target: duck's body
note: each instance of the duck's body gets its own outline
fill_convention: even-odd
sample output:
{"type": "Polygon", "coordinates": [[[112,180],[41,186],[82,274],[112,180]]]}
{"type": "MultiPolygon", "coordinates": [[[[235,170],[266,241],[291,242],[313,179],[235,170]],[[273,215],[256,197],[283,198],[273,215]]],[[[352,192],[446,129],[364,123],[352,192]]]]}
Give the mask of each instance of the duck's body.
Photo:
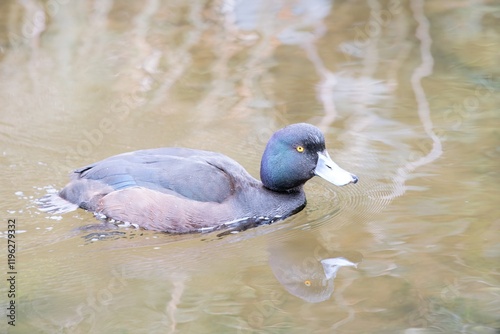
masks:
{"type": "MultiPolygon", "coordinates": [[[[263,219],[271,221],[285,218],[301,210],[306,202],[303,184],[314,175],[322,175],[319,167],[321,161],[329,158],[324,147],[324,141],[320,131],[309,124],[295,124],[277,132],[267,145],[261,165],[261,182],[254,178],[238,163],[224,155],[212,152],[183,148],[165,148],[142,150],[114,156],[76,170],[72,173],[71,182],[58,194],[61,198],[86,210],[120,221],[132,223],[146,229],[175,233],[202,231],[246,219],[263,219]]],[[[340,185],[358,181],[356,177],[333,164],[336,172],[341,173],[340,185]]],[[[333,168],[327,165],[326,173],[333,168]]]]}
{"type": "Polygon", "coordinates": [[[213,217],[217,217],[218,224],[228,223],[236,220],[254,217],[267,217],[271,219],[288,216],[290,209],[297,210],[305,204],[305,193],[299,190],[289,193],[278,193],[265,188],[262,183],[251,176],[241,165],[224,155],[212,152],[183,148],[160,148],[132,152],[114,156],[76,170],[72,173],[72,181],[58,194],[64,199],[88,211],[100,213],[107,217],[126,222],[137,223],[143,228],[148,229],[179,233],[195,231],[214,226],[213,217]],[[286,208],[279,204],[284,201],[288,202],[286,208]]]}

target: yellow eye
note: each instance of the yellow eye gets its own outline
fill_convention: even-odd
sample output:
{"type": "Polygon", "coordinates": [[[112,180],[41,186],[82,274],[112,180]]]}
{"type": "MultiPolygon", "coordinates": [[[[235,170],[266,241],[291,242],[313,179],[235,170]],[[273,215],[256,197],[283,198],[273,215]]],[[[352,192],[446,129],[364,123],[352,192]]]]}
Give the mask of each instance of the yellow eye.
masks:
{"type": "Polygon", "coordinates": [[[306,280],[305,279],[304,284],[309,287],[310,285],[311,287],[311,281],[310,280],[306,280]]]}
{"type": "Polygon", "coordinates": [[[301,153],[304,151],[304,147],[299,145],[299,146],[296,147],[296,150],[301,153]]]}

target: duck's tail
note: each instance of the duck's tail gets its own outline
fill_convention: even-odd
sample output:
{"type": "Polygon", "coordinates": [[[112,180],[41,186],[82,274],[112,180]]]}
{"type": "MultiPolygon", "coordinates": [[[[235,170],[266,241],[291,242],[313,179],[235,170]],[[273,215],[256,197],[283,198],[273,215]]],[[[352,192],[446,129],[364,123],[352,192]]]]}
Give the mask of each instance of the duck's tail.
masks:
{"type": "Polygon", "coordinates": [[[54,194],[48,194],[37,200],[36,202],[40,210],[52,214],[61,214],[76,210],[78,207],[78,205],[72,203],[62,198],[56,193],[54,194]]]}

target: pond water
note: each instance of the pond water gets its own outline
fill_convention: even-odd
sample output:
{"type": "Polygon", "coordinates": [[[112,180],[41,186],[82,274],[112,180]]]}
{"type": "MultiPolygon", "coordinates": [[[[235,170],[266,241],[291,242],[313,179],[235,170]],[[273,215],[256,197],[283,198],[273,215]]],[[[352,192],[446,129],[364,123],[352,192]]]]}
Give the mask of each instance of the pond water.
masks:
{"type": "Polygon", "coordinates": [[[315,1],[158,1],[129,2],[109,1],[26,0],[0,3],[0,163],[2,168],[0,250],[4,278],[0,288],[0,307],[5,311],[14,301],[16,309],[0,319],[0,332],[24,333],[498,333],[500,329],[500,177],[500,6],[497,0],[458,1],[315,1]],[[221,152],[240,162],[253,176],[258,177],[261,154],[270,135],[279,128],[295,122],[309,122],[323,129],[331,157],[341,166],[361,178],[357,184],[338,188],[316,177],[306,185],[308,207],[289,219],[220,238],[214,233],[176,236],[128,228],[98,232],[78,229],[96,222],[92,214],[81,210],[62,215],[49,215],[36,209],[35,199],[65,186],[70,170],[115,154],[145,148],[180,146],[221,152]],[[15,262],[8,263],[8,221],[15,222],[15,262]]]}

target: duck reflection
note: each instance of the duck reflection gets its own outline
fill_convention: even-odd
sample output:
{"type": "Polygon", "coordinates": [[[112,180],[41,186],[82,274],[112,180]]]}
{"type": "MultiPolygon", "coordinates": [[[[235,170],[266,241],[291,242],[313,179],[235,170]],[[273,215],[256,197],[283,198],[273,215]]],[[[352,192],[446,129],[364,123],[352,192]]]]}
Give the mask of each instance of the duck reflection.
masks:
{"type": "MultiPolygon", "coordinates": [[[[308,302],[315,303],[321,302],[329,299],[334,291],[334,279],[339,269],[346,266],[357,267],[357,263],[352,262],[339,254],[335,254],[326,250],[317,239],[310,235],[306,236],[301,234],[301,238],[274,243],[269,249],[270,254],[269,261],[272,271],[277,279],[285,288],[291,294],[308,302]]],[[[347,256],[353,260],[361,262],[361,254],[358,253],[347,256]]]]}

